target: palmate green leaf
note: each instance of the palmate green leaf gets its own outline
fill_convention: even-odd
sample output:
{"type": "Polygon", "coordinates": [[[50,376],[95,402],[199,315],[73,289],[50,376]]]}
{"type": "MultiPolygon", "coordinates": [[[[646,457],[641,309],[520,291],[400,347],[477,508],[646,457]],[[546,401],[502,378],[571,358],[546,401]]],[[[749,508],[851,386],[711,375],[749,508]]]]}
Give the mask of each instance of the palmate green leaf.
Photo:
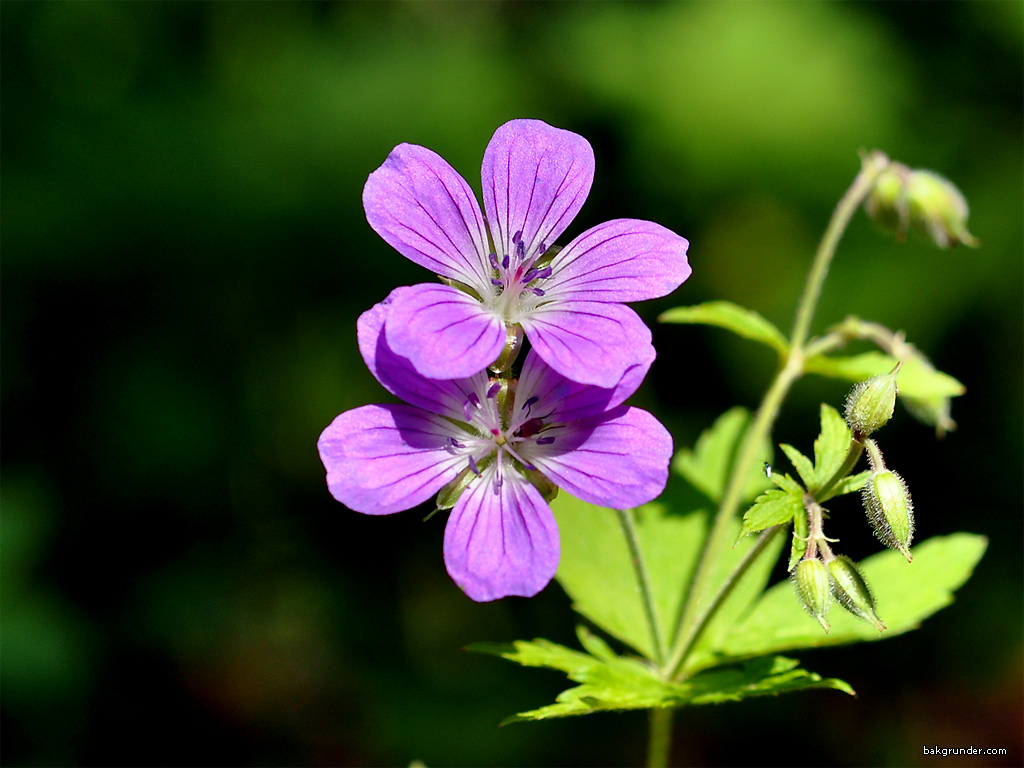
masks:
{"type": "Polygon", "coordinates": [[[814,468],[813,462],[793,446],[786,444],[780,444],[780,447],[797,471],[801,479],[806,487],[814,487],[816,474],[814,468]]]}
{"type": "Polygon", "coordinates": [[[734,667],[710,670],[682,683],[663,681],[650,666],[636,659],[618,656],[601,640],[580,626],[577,634],[588,653],[576,651],[543,639],[505,644],[479,643],[469,646],[468,650],[497,655],[524,666],[552,668],[563,672],[578,685],[559,694],[554,704],[514,715],[504,720],[501,724],[588,714],[601,711],[678,707],[686,705],[711,704],[813,688],[830,688],[854,694],[849,685],[840,680],[828,679],[799,668],[796,660],[780,657],[755,659],[734,667]]]}
{"type": "MultiPolygon", "coordinates": [[[[647,658],[656,659],[655,642],[649,627],[635,567],[616,511],[598,507],[562,493],[551,504],[559,527],[561,542],[561,559],[556,577],[571,599],[575,610],[606,632],[627,644],[647,658]]],[[[710,511],[707,500],[692,490],[682,478],[671,476],[666,491],[659,499],[632,512],[649,580],[662,648],[667,646],[679,612],[685,586],[690,580],[706,535],[710,511]]]]}
{"type": "Polygon", "coordinates": [[[768,345],[784,356],[788,351],[788,344],[784,336],[777,328],[758,313],[727,301],[714,301],[687,307],[679,307],[666,311],[659,317],[659,321],[669,323],[710,325],[728,329],[741,336],[768,345]]]}
{"type": "MultiPolygon", "coordinates": [[[[750,413],[742,407],[734,407],[721,415],[710,428],[702,433],[693,450],[684,447],[677,453],[673,463],[673,469],[684,477],[696,488],[706,494],[709,499],[716,503],[721,500],[732,464],[741,439],[749,427],[751,419],[750,413]]],[[[759,448],[759,461],[752,471],[745,488],[744,499],[752,499],[771,485],[762,470],[763,462],[771,460],[771,443],[766,439],[759,448]]]]}
{"type": "MultiPolygon", "coordinates": [[[[714,503],[720,498],[737,446],[749,424],[751,415],[742,408],[735,408],[722,415],[711,428],[703,433],[694,451],[682,450],[676,456],[666,492],[657,500],[632,512],[651,589],[661,647],[667,649],[679,618],[682,603],[706,537],[714,503]]],[[[627,644],[648,659],[657,659],[655,640],[649,626],[637,575],[617,512],[592,505],[562,493],[551,503],[561,535],[561,559],[556,577],[573,601],[574,609],[609,634],[627,644]]],[[[771,484],[759,464],[747,483],[746,498],[752,499],[771,484]]],[[[722,569],[731,568],[753,542],[746,543],[730,551],[722,569]]],[[[733,598],[743,600],[744,590],[736,589],[733,598]]],[[[765,440],[761,451],[766,457],[770,446],[765,440]]],[[[762,580],[750,600],[764,587],[762,580]]],[[[728,617],[729,611],[721,611],[718,615],[728,617]]]]}
{"type": "Polygon", "coordinates": [[[985,537],[965,532],[942,537],[934,537],[911,549],[915,560],[909,564],[899,552],[886,551],[865,559],[860,567],[876,598],[878,614],[888,628],[880,634],[869,624],[834,606],[828,615],[832,630],[826,635],[814,619],[803,610],[788,581],[777,584],[764,594],[747,617],[733,629],[717,648],[723,661],[807,648],[821,647],[893,637],[918,627],[921,621],[951,603],[955,591],[969,578],[988,545],[985,537]]]}
{"type": "MultiPolygon", "coordinates": [[[[905,359],[898,378],[899,397],[916,399],[945,398],[962,395],[966,390],[963,384],[951,376],[936,370],[926,361],[919,358],[905,359]]],[[[853,356],[839,357],[816,355],[807,358],[804,364],[805,372],[858,382],[879,374],[889,372],[898,362],[896,358],[877,351],[873,351],[853,356]]]]}

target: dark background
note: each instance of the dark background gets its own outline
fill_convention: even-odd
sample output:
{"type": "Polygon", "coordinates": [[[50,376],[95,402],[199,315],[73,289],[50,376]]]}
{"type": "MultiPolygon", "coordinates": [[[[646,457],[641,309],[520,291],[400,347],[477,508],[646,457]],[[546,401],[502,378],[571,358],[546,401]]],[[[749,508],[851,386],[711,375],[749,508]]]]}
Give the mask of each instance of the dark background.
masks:
{"type": "MultiPolygon", "coordinates": [[[[916,501],[919,540],[963,529],[990,536],[990,549],[955,604],[910,635],[866,646],[800,654],[811,670],[849,680],[860,697],[820,692],[677,713],[674,761],[693,764],[1020,765],[1022,757],[1022,162],[1022,5],[1018,3],[336,3],[0,3],[2,114],[2,638],[2,760],[7,765],[407,765],[613,765],[642,763],[647,725],[641,712],[495,728],[504,715],[549,703],[567,684],[562,676],[460,651],[469,641],[545,637],[572,644],[575,618],[557,582],[535,599],[473,604],[446,578],[441,557],[443,515],[422,524],[425,509],[377,519],[347,511],[328,495],[314,443],[339,411],[386,399],[355,350],[355,318],[395,286],[430,279],[371,232],[361,209],[361,185],[397,142],[421,143],[443,154],[478,190],[481,155],[494,128],[513,117],[536,117],[587,136],[598,155],[594,191],[564,240],[608,218],[631,216],[658,221],[689,238],[693,276],[673,297],[637,307],[650,323],[667,307],[723,298],[753,307],[788,331],[813,248],[866,147],[952,178],[968,198],[981,249],[943,252],[918,239],[899,245],[858,215],[840,247],[815,322],[816,331],[852,312],[899,329],[969,389],[952,410],[960,428],[941,441],[901,410],[879,436],[890,465],[906,477],[916,501]],[[921,746],[1008,748],[1005,758],[925,758],[921,746]]],[[[755,406],[772,372],[772,354],[714,329],[657,327],[658,359],[636,402],[656,412],[683,446],[733,403],[755,406]]],[[[797,384],[774,437],[810,451],[820,401],[841,405],[846,386],[810,378],[797,384]]],[[[855,504],[837,505],[829,533],[856,559],[878,550],[855,504]]]]}

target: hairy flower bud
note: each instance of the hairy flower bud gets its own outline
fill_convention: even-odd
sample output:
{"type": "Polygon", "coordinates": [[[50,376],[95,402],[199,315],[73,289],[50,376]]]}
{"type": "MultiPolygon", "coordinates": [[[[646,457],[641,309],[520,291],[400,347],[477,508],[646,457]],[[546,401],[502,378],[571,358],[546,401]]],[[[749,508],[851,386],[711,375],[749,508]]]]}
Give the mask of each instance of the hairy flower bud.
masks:
{"type": "Polygon", "coordinates": [[[908,229],[912,228],[927,235],[941,248],[945,249],[960,243],[973,247],[980,245],[967,229],[966,222],[969,212],[966,200],[955,185],[940,175],[924,170],[913,170],[899,163],[893,163],[877,179],[865,202],[866,210],[879,225],[886,229],[894,231],[899,239],[903,239],[908,229]]]}
{"type": "Polygon", "coordinates": [[[873,474],[862,490],[863,502],[870,522],[876,535],[887,547],[899,551],[907,558],[908,562],[912,561],[909,546],[913,536],[914,528],[913,507],[910,495],[902,476],[888,469],[873,474]]]}
{"type": "Polygon", "coordinates": [[[802,560],[793,573],[792,579],[797,595],[806,611],[820,623],[825,632],[829,632],[830,626],[826,619],[827,614],[831,604],[830,583],[828,571],[823,563],[816,558],[802,560]]]}
{"type": "Polygon", "coordinates": [[[848,556],[839,556],[827,564],[831,579],[831,589],[834,596],[847,611],[873,624],[879,632],[883,631],[886,627],[877,616],[875,610],[875,600],[868,586],[855,563],[848,556]]]}
{"type": "Polygon", "coordinates": [[[847,397],[845,409],[845,418],[856,439],[861,440],[871,434],[885,424],[892,416],[898,392],[897,377],[902,363],[898,363],[889,373],[877,375],[855,385],[847,397]]]}

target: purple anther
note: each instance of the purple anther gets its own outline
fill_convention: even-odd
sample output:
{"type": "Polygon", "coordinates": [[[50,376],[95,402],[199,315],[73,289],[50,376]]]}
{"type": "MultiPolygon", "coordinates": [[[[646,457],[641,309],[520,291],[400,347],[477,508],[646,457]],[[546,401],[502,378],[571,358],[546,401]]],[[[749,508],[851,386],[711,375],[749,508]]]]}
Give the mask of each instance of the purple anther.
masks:
{"type": "Polygon", "coordinates": [[[499,266],[496,253],[491,252],[488,257],[491,265],[495,270],[499,269],[499,266]]]}
{"type": "Polygon", "coordinates": [[[464,417],[468,422],[472,417],[472,407],[480,408],[480,401],[477,395],[471,391],[463,405],[463,413],[464,417]]]}
{"type": "Polygon", "coordinates": [[[519,240],[516,244],[516,252],[519,259],[522,260],[525,256],[525,245],[523,241],[519,240]]]}
{"type": "Polygon", "coordinates": [[[536,396],[530,396],[524,403],[522,407],[524,410],[529,408],[538,401],[539,398],[536,396]]]}
{"type": "Polygon", "coordinates": [[[536,274],[534,279],[543,279],[551,276],[552,272],[552,268],[549,266],[544,267],[544,268],[537,270],[536,274]]]}
{"type": "Polygon", "coordinates": [[[504,287],[504,281],[500,279],[496,278],[491,278],[491,283],[496,286],[500,287],[504,287]]]}
{"type": "Polygon", "coordinates": [[[543,254],[547,251],[548,247],[543,241],[539,244],[538,252],[539,254],[543,254]]]}
{"type": "Polygon", "coordinates": [[[493,399],[497,395],[501,388],[500,382],[494,382],[489,388],[486,395],[488,399],[493,399]]]}
{"type": "Polygon", "coordinates": [[[523,233],[522,230],[518,230],[513,234],[512,241],[513,243],[517,244],[521,242],[523,233]]]}
{"type": "Polygon", "coordinates": [[[545,291],[539,288],[533,287],[535,288],[531,288],[531,291],[535,294],[539,296],[543,296],[545,295],[545,291]]]}
{"type": "Polygon", "coordinates": [[[549,445],[555,442],[556,437],[552,436],[544,436],[546,437],[541,437],[536,440],[537,445],[549,445]]]}
{"type": "Polygon", "coordinates": [[[449,445],[455,448],[461,448],[466,447],[453,437],[449,437],[448,440],[449,445]]]}
{"type": "Polygon", "coordinates": [[[505,254],[502,261],[502,267],[507,270],[509,266],[510,260],[509,254],[505,254]]]}
{"type": "Polygon", "coordinates": [[[480,472],[476,463],[476,462],[472,456],[469,456],[469,466],[471,470],[474,474],[479,476],[480,472]]]}

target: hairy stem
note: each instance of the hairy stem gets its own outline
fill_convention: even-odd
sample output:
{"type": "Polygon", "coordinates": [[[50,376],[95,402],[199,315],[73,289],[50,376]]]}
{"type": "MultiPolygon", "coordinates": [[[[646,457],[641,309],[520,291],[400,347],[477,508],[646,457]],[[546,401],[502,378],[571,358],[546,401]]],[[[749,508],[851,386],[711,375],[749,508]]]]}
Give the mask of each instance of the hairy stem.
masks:
{"type": "MultiPolygon", "coordinates": [[[[864,156],[860,172],[837,206],[815,255],[797,310],[789,351],[782,366],[766,393],[752,423],[744,436],[731,469],[729,479],[688,594],[686,604],[679,621],[667,667],[672,677],[677,679],[682,673],[686,657],[696,642],[699,634],[722,604],[728,590],[719,589],[713,596],[705,599],[715,586],[710,583],[716,565],[729,542],[732,522],[742,502],[745,485],[756,465],[758,448],[770,434],[782,403],[792,384],[802,375],[809,330],[821,293],[822,286],[837,245],[850,220],[867,195],[878,176],[889,164],[888,158],[879,151],[864,156]]],[[[753,559],[744,558],[724,583],[736,582],[753,559]]]]}

